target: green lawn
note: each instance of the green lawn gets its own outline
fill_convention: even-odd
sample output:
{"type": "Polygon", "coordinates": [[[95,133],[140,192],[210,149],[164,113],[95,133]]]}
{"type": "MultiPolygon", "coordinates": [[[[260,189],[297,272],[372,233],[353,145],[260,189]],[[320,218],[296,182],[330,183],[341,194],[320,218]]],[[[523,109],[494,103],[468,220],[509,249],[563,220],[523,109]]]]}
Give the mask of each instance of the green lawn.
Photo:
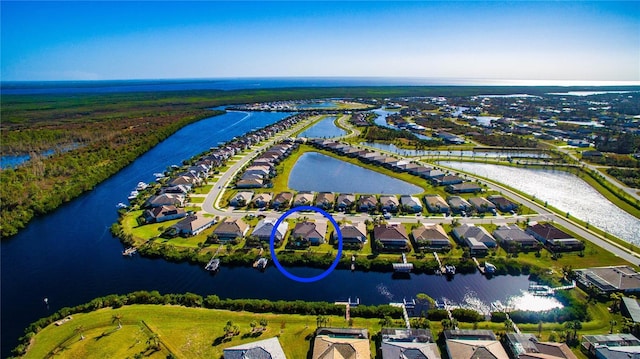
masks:
{"type": "MultiPolygon", "coordinates": [[[[34,339],[25,358],[43,358],[56,349],[58,358],[119,358],[132,357],[138,353],[150,354],[149,358],[164,358],[171,353],[179,358],[221,358],[224,348],[235,346],[257,340],[266,339],[278,336],[287,358],[306,358],[311,346],[311,334],[316,330],[316,316],[263,314],[171,306],[147,305],[133,305],[115,309],[108,308],[89,313],[74,314],[72,320],[60,326],[51,325],[43,329],[34,339]],[[266,330],[257,337],[251,337],[251,321],[258,321],[263,318],[269,321],[266,330]],[[240,334],[227,341],[223,341],[224,327],[229,320],[239,327],[240,334]],[[158,335],[161,350],[153,353],[146,348],[153,332],[158,335]],[[121,316],[122,329],[119,329],[113,317],[116,313],[121,316]],[[84,340],[80,340],[80,333],[75,331],[79,326],[83,327],[84,340]]],[[[353,326],[368,328],[372,334],[380,330],[379,319],[353,318],[353,326]]],[[[345,319],[339,316],[329,316],[329,326],[347,327],[345,319]]]]}

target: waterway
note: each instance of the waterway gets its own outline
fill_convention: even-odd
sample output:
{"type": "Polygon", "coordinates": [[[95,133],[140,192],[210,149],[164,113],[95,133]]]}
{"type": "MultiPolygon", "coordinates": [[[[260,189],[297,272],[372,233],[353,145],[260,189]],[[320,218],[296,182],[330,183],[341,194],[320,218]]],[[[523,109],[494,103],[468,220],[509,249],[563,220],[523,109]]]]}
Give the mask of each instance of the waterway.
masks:
{"type": "MultiPolygon", "coordinates": [[[[294,283],[272,267],[262,274],[250,268],[223,268],[216,276],[211,276],[200,266],[170,263],[160,259],[130,258],[121,256],[122,244],[110,235],[109,228],[117,219],[115,204],[124,200],[139,181],[151,182],[154,178],[153,174],[202,152],[219,143],[280,120],[290,114],[266,112],[231,112],[200,121],[183,128],[91,191],[62,206],[52,213],[35,219],[15,237],[0,242],[0,295],[1,357],[7,357],[28,324],[63,307],[81,304],[95,297],[138,290],[157,290],[163,293],[193,292],[203,295],[215,294],[221,297],[242,298],[321,300],[331,301],[358,296],[365,304],[380,304],[412,297],[420,291],[437,298],[446,297],[456,304],[475,303],[480,307],[487,307],[491,301],[499,300],[505,303],[511,298],[529,303],[523,293],[529,283],[526,276],[501,276],[488,280],[478,274],[465,276],[459,275],[449,282],[443,277],[416,275],[409,280],[394,280],[390,273],[336,271],[322,281],[312,284],[294,283]],[[45,297],[49,300],[48,308],[43,301],[45,297]]],[[[310,277],[318,274],[316,269],[300,269],[308,272],[310,277]]],[[[541,301],[540,306],[549,304],[541,301]]]]}
{"type": "Polygon", "coordinates": [[[368,169],[328,156],[315,152],[307,152],[300,156],[290,172],[288,187],[295,190],[302,191],[362,193],[383,194],[414,194],[424,192],[420,187],[368,169]]]}
{"type": "Polygon", "coordinates": [[[573,216],[610,233],[626,241],[636,244],[640,244],[640,220],[614,205],[587,183],[578,177],[564,171],[536,169],[517,168],[490,164],[461,162],[441,161],[441,165],[458,169],[483,176],[508,185],[542,200],[564,212],[568,212],[573,216]]]}
{"type": "Polygon", "coordinates": [[[335,122],[336,118],[335,116],[329,116],[304,131],[298,135],[298,137],[313,138],[332,138],[346,135],[346,131],[336,126],[334,122],[335,122]]]}

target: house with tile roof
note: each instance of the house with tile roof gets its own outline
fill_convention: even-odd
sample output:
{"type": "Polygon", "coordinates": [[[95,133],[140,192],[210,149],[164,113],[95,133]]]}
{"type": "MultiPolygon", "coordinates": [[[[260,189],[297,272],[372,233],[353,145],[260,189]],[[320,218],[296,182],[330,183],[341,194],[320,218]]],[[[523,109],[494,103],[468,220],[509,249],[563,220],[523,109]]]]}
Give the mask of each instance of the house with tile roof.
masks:
{"type": "Polygon", "coordinates": [[[382,359],[440,359],[441,357],[437,344],[435,342],[430,330],[426,329],[387,328],[381,328],[382,345],[381,345],[382,359]]]}
{"type": "Polygon", "coordinates": [[[420,249],[424,249],[440,251],[445,251],[451,249],[452,247],[449,237],[443,227],[438,224],[423,224],[412,230],[412,235],[416,246],[420,249]]]}
{"type": "Polygon", "coordinates": [[[379,224],[374,227],[373,234],[374,240],[379,241],[383,244],[384,248],[408,250],[409,248],[409,239],[404,226],[400,223],[389,223],[387,224],[379,224]]]}
{"type": "Polygon", "coordinates": [[[339,211],[345,211],[351,209],[352,209],[356,202],[356,198],[354,194],[350,193],[340,193],[337,198],[336,201],[336,209],[339,211]]]}
{"type": "Polygon", "coordinates": [[[223,349],[223,359],[287,359],[281,345],[277,337],[267,339],[261,340],[243,344],[236,346],[223,349]]]}
{"type": "Polygon", "coordinates": [[[400,204],[404,210],[410,213],[418,213],[422,212],[422,205],[418,197],[407,195],[403,195],[401,196],[400,197],[400,204]]]}
{"type": "Polygon", "coordinates": [[[375,195],[366,195],[366,194],[360,196],[357,203],[358,209],[358,211],[365,212],[376,210],[379,202],[375,195]]]}
{"type": "Polygon", "coordinates": [[[312,359],[367,359],[371,358],[371,353],[367,329],[345,328],[319,328],[316,332],[313,347],[312,359]]]}
{"type": "Polygon", "coordinates": [[[317,207],[326,210],[330,210],[333,208],[335,200],[335,195],[331,192],[321,192],[316,196],[315,205],[317,207]]]}
{"type": "MultiPolygon", "coordinates": [[[[262,241],[266,242],[270,241],[271,234],[275,225],[278,220],[274,219],[264,218],[257,223],[254,229],[251,233],[251,235],[256,237],[262,241]]],[[[274,235],[275,242],[279,242],[284,239],[288,229],[288,223],[285,221],[281,221],[274,235]]]]}
{"type": "Polygon", "coordinates": [[[317,245],[325,243],[325,239],[327,232],[327,222],[322,220],[315,222],[306,221],[297,223],[293,230],[292,229],[291,238],[295,241],[302,240],[307,242],[313,245],[317,245]]]}
{"type": "MultiPolygon", "coordinates": [[[[343,224],[339,227],[342,234],[343,244],[354,244],[361,245],[367,243],[367,229],[365,223],[361,222],[356,222],[351,224],[343,224]]],[[[336,232],[333,232],[334,239],[336,235],[336,232]]]]}
{"type": "Polygon", "coordinates": [[[488,330],[445,330],[443,334],[446,337],[445,342],[447,353],[449,358],[462,359],[510,359],[500,342],[496,338],[494,333],[488,330]]]}
{"type": "Polygon", "coordinates": [[[566,343],[546,342],[540,342],[534,334],[507,333],[503,338],[507,351],[511,358],[516,359],[577,359],[566,343]]]}
{"type": "Polygon", "coordinates": [[[220,241],[226,241],[233,240],[237,238],[243,238],[249,230],[249,225],[244,222],[240,217],[236,219],[228,219],[220,223],[213,231],[217,236],[220,241]]]}

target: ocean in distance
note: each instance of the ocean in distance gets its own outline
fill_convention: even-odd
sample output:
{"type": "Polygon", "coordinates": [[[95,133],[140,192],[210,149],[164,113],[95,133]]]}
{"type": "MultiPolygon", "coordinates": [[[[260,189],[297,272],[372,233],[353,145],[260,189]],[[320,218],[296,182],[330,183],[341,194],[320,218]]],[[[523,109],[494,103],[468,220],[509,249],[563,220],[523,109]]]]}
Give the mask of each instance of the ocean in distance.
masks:
{"type": "Polygon", "coordinates": [[[203,90],[234,90],[280,88],[322,87],[390,86],[638,86],[637,82],[622,82],[598,81],[594,82],[558,81],[502,80],[470,78],[375,77],[374,77],[260,77],[256,78],[222,78],[200,79],[164,79],[114,80],[58,81],[0,81],[0,93],[4,95],[68,94],[94,93],[94,94],[140,92],[186,91],[203,90]]]}

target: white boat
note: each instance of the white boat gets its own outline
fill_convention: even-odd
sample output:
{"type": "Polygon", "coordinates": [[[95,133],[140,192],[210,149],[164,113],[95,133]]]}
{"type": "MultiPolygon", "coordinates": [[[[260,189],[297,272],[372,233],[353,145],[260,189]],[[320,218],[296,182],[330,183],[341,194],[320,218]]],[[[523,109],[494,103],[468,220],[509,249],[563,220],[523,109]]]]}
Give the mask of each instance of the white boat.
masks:
{"type": "Polygon", "coordinates": [[[121,202],[119,202],[116,206],[116,208],[121,209],[122,209],[129,207],[125,204],[121,202]]]}
{"type": "Polygon", "coordinates": [[[130,201],[136,199],[139,194],[140,193],[136,190],[132,191],[131,191],[128,197],[129,202],[130,201]]]}
{"type": "Polygon", "coordinates": [[[122,253],[123,256],[132,256],[137,253],[137,249],[134,247],[128,247],[130,248],[126,248],[122,253]]]}
{"type": "Polygon", "coordinates": [[[147,183],[141,181],[141,182],[138,183],[136,187],[136,191],[141,191],[145,189],[149,186],[147,183]]]}
{"type": "Polygon", "coordinates": [[[268,259],[264,257],[261,257],[254,263],[254,267],[260,270],[264,270],[266,267],[268,263],[268,259]]]}
{"type": "Polygon", "coordinates": [[[455,275],[456,271],[456,267],[453,265],[449,265],[445,266],[445,274],[450,275],[455,275]]]}
{"type": "Polygon", "coordinates": [[[206,270],[209,271],[213,271],[211,272],[218,270],[220,262],[221,261],[217,258],[212,258],[205,267],[206,270]]]}

